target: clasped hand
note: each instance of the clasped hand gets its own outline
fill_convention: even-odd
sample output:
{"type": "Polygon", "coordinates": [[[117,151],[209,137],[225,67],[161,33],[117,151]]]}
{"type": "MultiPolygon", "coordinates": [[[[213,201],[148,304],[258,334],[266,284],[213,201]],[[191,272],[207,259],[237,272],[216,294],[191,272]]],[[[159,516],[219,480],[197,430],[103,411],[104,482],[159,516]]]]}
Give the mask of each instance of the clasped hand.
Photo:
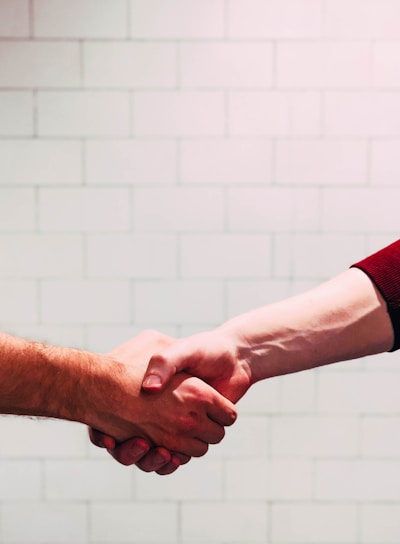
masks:
{"type": "MultiPolygon", "coordinates": [[[[155,331],[146,331],[107,354],[115,363],[116,371],[119,375],[120,399],[111,399],[109,416],[102,418],[100,425],[89,430],[91,440],[95,445],[106,448],[115,459],[125,465],[135,464],[144,471],[155,471],[159,474],[170,474],[193,456],[202,456],[207,452],[209,444],[219,443],[225,435],[224,427],[233,424],[236,419],[236,410],[231,400],[236,401],[244,393],[243,386],[238,384],[235,359],[228,354],[220,368],[206,364],[212,357],[213,346],[207,337],[203,339],[200,334],[193,338],[202,346],[201,358],[193,341],[176,341],[155,331]],[[211,353],[205,354],[203,340],[207,342],[211,353]],[[188,348],[192,350],[193,356],[187,358],[188,348]]],[[[246,380],[247,376],[245,372],[241,376],[246,380]]]]}

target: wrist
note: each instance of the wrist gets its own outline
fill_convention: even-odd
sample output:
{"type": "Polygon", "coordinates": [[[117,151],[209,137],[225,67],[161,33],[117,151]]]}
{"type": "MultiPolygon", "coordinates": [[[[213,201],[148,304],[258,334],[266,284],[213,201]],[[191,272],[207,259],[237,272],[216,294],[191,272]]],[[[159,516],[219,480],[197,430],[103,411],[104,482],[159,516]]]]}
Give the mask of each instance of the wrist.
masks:
{"type": "Polygon", "coordinates": [[[262,380],[283,374],[293,372],[294,361],[298,360],[301,341],[296,333],[284,325],[287,320],[286,310],[282,311],[281,304],[276,304],[263,307],[238,316],[225,323],[223,327],[227,336],[233,339],[238,359],[242,365],[247,368],[252,384],[262,380]]]}
{"type": "Polygon", "coordinates": [[[260,380],[257,370],[256,357],[255,351],[249,338],[245,336],[243,328],[240,323],[241,318],[235,318],[223,324],[215,330],[219,337],[224,347],[224,351],[230,355],[245,372],[248,377],[249,383],[251,385],[260,380]]]}

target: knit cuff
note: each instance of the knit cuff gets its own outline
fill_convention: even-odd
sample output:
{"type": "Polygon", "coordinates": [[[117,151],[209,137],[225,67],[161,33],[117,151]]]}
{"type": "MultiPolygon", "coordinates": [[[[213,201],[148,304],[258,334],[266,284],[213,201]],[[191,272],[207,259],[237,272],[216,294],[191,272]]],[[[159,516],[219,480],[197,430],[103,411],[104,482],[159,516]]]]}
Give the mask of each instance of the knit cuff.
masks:
{"type": "Polygon", "coordinates": [[[351,266],[360,269],[368,275],[382,295],[386,302],[394,333],[394,344],[390,351],[394,351],[400,349],[400,239],[387,247],[351,266]]]}

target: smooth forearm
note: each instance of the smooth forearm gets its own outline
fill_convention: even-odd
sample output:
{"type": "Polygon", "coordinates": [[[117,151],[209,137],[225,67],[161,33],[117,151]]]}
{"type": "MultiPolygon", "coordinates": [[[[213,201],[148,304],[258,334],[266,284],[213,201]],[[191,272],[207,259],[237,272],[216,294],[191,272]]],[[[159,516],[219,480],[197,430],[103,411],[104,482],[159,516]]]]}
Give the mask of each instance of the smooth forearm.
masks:
{"type": "Polygon", "coordinates": [[[240,359],[246,362],[250,369],[253,382],[273,376],[295,372],[331,363],[355,358],[390,350],[393,344],[393,331],[385,302],[369,278],[360,270],[350,269],[339,276],[305,293],[242,315],[229,321],[221,329],[235,339],[240,359]]]}

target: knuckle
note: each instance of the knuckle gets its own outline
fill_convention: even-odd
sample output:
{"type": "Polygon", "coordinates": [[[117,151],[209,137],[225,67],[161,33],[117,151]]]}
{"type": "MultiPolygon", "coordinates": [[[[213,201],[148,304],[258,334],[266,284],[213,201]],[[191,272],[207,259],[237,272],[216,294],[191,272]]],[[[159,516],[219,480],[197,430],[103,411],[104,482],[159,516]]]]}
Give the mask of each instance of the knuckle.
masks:
{"type": "Polygon", "coordinates": [[[196,452],[193,456],[196,457],[201,457],[205,455],[208,451],[209,447],[209,445],[205,443],[201,443],[203,444],[199,445],[196,452]]]}
{"type": "Polygon", "coordinates": [[[228,414],[227,419],[227,423],[226,425],[228,426],[232,425],[236,422],[238,415],[236,410],[232,409],[228,414]]]}
{"type": "Polygon", "coordinates": [[[190,412],[190,413],[180,418],[180,424],[181,432],[184,434],[190,434],[195,430],[198,425],[198,418],[196,413],[194,412],[190,412]]]}
{"type": "Polygon", "coordinates": [[[213,443],[217,444],[221,442],[225,436],[225,429],[222,427],[221,427],[218,434],[216,436],[215,442],[213,443]]]}

